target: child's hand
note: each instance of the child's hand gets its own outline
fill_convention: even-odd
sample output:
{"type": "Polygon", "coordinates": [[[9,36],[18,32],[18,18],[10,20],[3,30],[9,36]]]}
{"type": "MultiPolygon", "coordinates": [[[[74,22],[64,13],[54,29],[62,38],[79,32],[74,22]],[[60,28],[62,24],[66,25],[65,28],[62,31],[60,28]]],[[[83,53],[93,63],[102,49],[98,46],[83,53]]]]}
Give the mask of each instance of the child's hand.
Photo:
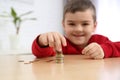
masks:
{"type": "Polygon", "coordinates": [[[100,59],[104,58],[104,52],[100,45],[96,43],[92,43],[90,44],[86,47],[83,49],[82,54],[88,55],[92,58],[96,59],[100,59]]]}
{"type": "Polygon", "coordinates": [[[64,36],[57,32],[50,32],[42,34],[39,36],[39,40],[38,41],[41,46],[45,46],[49,45],[50,47],[54,47],[55,50],[60,51],[62,50],[62,44],[64,46],[68,45],[66,44],[66,40],[64,36]]]}

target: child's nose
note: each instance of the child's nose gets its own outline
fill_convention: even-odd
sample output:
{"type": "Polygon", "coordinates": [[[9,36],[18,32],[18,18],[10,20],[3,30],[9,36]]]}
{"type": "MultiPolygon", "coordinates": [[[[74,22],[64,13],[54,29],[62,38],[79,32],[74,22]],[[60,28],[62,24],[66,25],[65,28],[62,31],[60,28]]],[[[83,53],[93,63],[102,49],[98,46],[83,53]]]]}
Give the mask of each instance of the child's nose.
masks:
{"type": "Polygon", "coordinates": [[[76,28],[77,31],[83,31],[83,27],[80,25],[79,24],[76,28]]]}

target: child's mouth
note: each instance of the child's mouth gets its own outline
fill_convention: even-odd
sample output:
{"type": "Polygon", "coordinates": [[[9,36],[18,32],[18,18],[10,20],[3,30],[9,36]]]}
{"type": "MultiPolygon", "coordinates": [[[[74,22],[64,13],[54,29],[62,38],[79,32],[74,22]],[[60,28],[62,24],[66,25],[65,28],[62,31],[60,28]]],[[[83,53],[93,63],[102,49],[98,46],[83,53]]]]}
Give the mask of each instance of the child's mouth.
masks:
{"type": "Polygon", "coordinates": [[[84,37],[86,35],[74,35],[72,36],[79,37],[84,37]]]}

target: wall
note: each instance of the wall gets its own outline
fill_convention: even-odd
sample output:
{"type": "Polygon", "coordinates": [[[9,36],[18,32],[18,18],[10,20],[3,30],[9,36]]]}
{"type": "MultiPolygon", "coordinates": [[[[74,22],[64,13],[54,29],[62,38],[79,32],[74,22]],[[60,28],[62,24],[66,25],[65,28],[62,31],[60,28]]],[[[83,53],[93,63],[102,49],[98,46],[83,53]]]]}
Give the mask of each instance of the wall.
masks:
{"type": "MultiPolygon", "coordinates": [[[[22,24],[20,32],[20,40],[19,49],[21,52],[19,53],[31,53],[31,46],[33,41],[38,34],[47,32],[52,31],[57,31],[61,33],[63,33],[62,31],[62,27],[61,23],[62,17],[63,7],[65,0],[0,0],[0,15],[3,11],[7,11],[9,12],[11,6],[13,6],[19,14],[20,13],[26,12],[31,10],[35,12],[29,17],[35,17],[38,19],[35,21],[27,21],[22,24]]],[[[119,29],[120,23],[119,25],[120,18],[119,13],[120,15],[120,0],[92,0],[94,3],[96,7],[97,11],[97,18],[98,24],[97,28],[96,33],[104,35],[108,37],[113,41],[120,41],[120,33],[119,29]]],[[[10,19],[0,18],[0,52],[3,51],[8,51],[10,50],[10,46],[9,37],[10,35],[15,33],[14,27],[10,19]]]]}
{"type": "Polygon", "coordinates": [[[120,0],[96,0],[96,2],[97,6],[96,4],[97,9],[96,7],[97,11],[97,20],[98,24],[96,33],[104,35],[108,37],[109,37],[110,40],[115,41],[120,41],[120,34],[119,36],[120,32],[119,30],[120,24],[119,25],[120,18],[120,14],[119,16],[120,12],[120,0]]]}
{"type": "MultiPolygon", "coordinates": [[[[21,14],[22,13],[29,11],[35,11],[29,16],[31,17],[35,17],[38,19],[35,21],[27,21],[23,23],[21,27],[19,36],[20,38],[19,51],[21,51],[23,53],[31,53],[31,47],[32,43],[36,36],[42,33],[53,31],[57,31],[61,33],[62,33],[62,27],[61,23],[62,19],[63,4],[63,1],[65,0],[0,0],[0,13],[4,12],[2,11],[6,11],[9,12],[10,11],[10,7],[13,6],[17,12],[21,14]]],[[[0,18],[0,51],[6,51],[11,50],[10,45],[9,37],[10,35],[15,33],[15,30],[13,24],[12,25],[11,20],[3,18],[0,18]]]]}

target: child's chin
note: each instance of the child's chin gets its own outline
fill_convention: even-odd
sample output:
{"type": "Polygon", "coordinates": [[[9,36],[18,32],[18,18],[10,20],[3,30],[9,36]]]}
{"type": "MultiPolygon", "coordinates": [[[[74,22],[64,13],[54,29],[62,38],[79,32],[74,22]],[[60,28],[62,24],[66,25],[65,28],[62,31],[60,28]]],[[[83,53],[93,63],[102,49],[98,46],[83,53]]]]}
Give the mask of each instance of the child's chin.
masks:
{"type": "Polygon", "coordinates": [[[83,45],[85,43],[78,41],[74,42],[75,45],[83,45]]]}

